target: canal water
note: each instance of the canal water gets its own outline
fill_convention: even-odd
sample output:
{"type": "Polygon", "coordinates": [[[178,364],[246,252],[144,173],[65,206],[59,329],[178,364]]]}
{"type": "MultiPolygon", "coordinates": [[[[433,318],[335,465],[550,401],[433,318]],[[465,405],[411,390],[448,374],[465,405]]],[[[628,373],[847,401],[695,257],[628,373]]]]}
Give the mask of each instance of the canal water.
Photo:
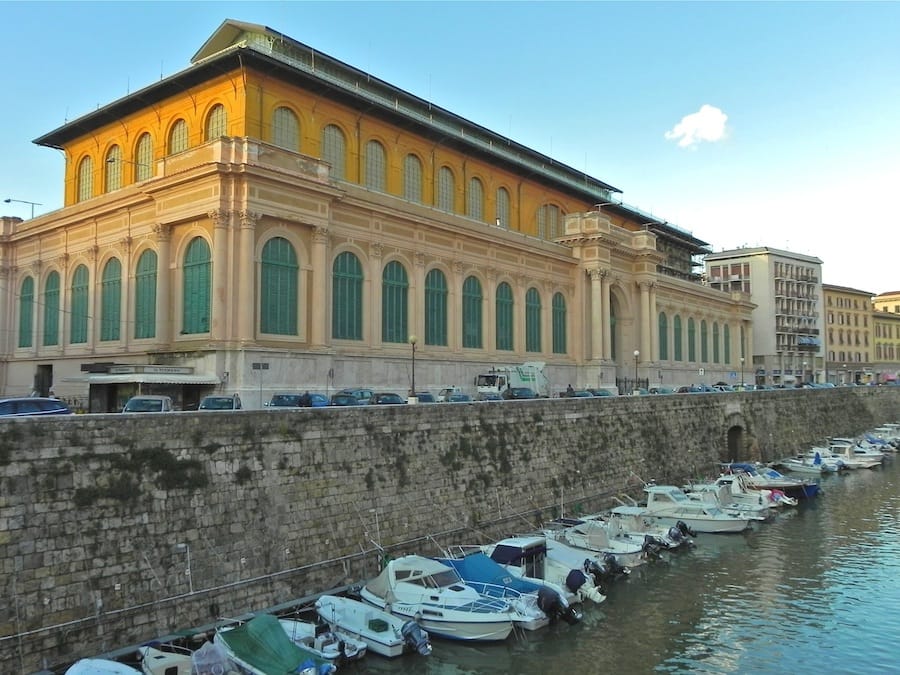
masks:
{"type": "Polygon", "coordinates": [[[779,515],[775,520],[738,535],[698,535],[695,548],[638,569],[626,580],[611,585],[606,603],[586,607],[583,622],[572,627],[562,623],[543,630],[510,637],[505,643],[476,646],[436,640],[431,658],[408,656],[393,661],[371,657],[340,669],[346,673],[498,674],[699,673],[858,673],[865,674],[900,673],[900,460],[897,456],[882,467],[826,477],[822,482],[823,494],[779,515]]]}

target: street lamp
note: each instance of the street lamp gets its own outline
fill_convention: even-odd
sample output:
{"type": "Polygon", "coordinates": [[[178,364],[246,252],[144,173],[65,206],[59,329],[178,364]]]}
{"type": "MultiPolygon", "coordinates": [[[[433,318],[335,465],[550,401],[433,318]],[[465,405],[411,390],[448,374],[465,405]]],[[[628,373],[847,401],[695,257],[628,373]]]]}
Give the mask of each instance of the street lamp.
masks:
{"type": "Polygon", "coordinates": [[[808,365],[806,361],[803,361],[802,365],[803,369],[802,374],[802,379],[805,383],[806,379],[806,373],[807,365],[808,365]]]}
{"type": "Polygon", "coordinates": [[[841,385],[846,384],[846,370],[847,368],[846,364],[842,364],[841,379],[841,385]]]}
{"type": "Polygon", "coordinates": [[[636,349],[633,353],[635,361],[635,369],[634,384],[633,393],[637,393],[638,387],[638,364],[640,353],[640,351],[636,349]]]}
{"type": "Polygon", "coordinates": [[[744,375],[744,369],[745,357],[741,356],[739,360],[741,368],[739,385],[741,390],[745,389],[744,388],[744,381],[743,383],[744,375]]]}
{"type": "Polygon", "coordinates": [[[25,200],[22,200],[10,198],[7,198],[3,201],[8,204],[11,203],[20,203],[27,204],[31,206],[31,218],[34,219],[34,207],[38,205],[42,205],[42,204],[25,200]]]}
{"type": "Polygon", "coordinates": [[[410,402],[417,402],[415,379],[415,360],[416,354],[417,336],[413,335],[409,335],[408,341],[411,346],[411,362],[412,366],[411,373],[411,381],[410,402]]]}

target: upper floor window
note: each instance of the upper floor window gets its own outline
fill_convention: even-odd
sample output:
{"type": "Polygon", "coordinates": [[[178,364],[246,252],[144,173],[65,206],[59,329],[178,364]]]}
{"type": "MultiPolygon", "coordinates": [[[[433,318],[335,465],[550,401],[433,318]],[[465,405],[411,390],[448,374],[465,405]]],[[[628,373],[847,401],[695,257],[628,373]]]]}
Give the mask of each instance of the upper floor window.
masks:
{"type": "Polygon", "coordinates": [[[29,276],[24,279],[20,288],[19,301],[19,326],[17,347],[26,348],[32,347],[33,341],[34,311],[34,279],[29,276]]]}
{"type": "Polygon", "coordinates": [[[143,133],[136,144],[135,162],[134,166],[135,170],[135,181],[141,181],[149,179],[152,174],[153,152],[153,143],[152,138],[149,133],[143,133]]]}
{"type": "Polygon", "coordinates": [[[510,199],[509,192],[502,187],[497,189],[496,194],[496,218],[495,222],[497,226],[508,229],[510,226],[510,199]]]}
{"type": "Polygon", "coordinates": [[[423,175],[421,162],[417,156],[409,153],[404,160],[403,187],[403,195],[406,200],[417,203],[421,203],[423,192],[422,187],[423,175]]]}
{"type": "Polygon", "coordinates": [[[298,279],[299,267],[295,249],[288,240],[282,237],[273,237],[263,247],[261,263],[260,302],[260,331],[264,333],[286,335],[298,335],[298,279]]]}
{"type": "Polygon", "coordinates": [[[58,272],[54,271],[49,274],[45,283],[44,293],[43,342],[44,346],[59,345],[60,289],[60,277],[58,272]]]}
{"type": "Polygon", "coordinates": [[[207,116],[205,130],[205,140],[210,141],[227,135],[227,116],[225,108],[222,104],[217,104],[210,109],[207,116]]]}
{"type": "Polygon", "coordinates": [[[184,119],[178,119],[173,125],[170,131],[168,142],[168,154],[170,155],[178,153],[188,149],[188,126],[184,119]]]}
{"type": "Polygon", "coordinates": [[[482,182],[477,178],[472,178],[469,183],[469,188],[467,196],[467,214],[470,218],[481,221],[484,215],[484,192],[482,182]]]}
{"type": "Polygon", "coordinates": [[[288,150],[295,152],[300,152],[300,125],[296,114],[289,108],[282,106],[275,108],[273,115],[272,136],[273,144],[288,150]]]}
{"type": "Polygon", "coordinates": [[[104,168],[104,191],[109,192],[121,188],[122,184],[122,161],[121,150],[118,145],[113,145],[107,153],[104,168]]]}
{"type": "Polygon", "coordinates": [[[334,125],[328,125],[323,129],[322,136],[322,159],[331,165],[331,176],[336,179],[343,180],[346,175],[346,144],[344,135],[340,128],[334,125]]]}
{"type": "Polygon", "coordinates": [[[370,140],[366,146],[366,167],[365,184],[368,188],[382,192],[386,192],[387,172],[385,150],[381,143],[375,140],[370,140]]]}
{"type": "Polygon", "coordinates": [[[87,267],[82,264],[77,267],[72,278],[70,304],[70,344],[77,344],[86,343],[88,338],[88,303],[89,275],[87,267]]]}
{"type": "Polygon", "coordinates": [[[91,157],[85,156],[79,164],[77,175],[77,201],[84,201],[93,197],[93,163],[91,157]]]}
{"type": "Polygon", "coordinates": [[[445,166],[440,168],[438,178],[437,208],[449,212],[454,212],[455,178],[452,170],[445,166]]]}
{"type": "Polygon", "coordinates": [[[562,235],[561,224],[562,221],[560,209],[556,206],[551,204],[547,204],[540,207],[537,214],[538,235],[540,238],[551,239],[562,235]]]}

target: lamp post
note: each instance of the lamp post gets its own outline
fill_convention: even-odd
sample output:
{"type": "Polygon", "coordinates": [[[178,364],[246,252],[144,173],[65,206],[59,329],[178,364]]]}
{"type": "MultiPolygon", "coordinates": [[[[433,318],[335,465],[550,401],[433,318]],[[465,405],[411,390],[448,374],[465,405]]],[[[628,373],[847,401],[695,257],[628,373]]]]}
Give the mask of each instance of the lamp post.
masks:
{"type": "Polygon", "coordinates": [[[847,368],[846,364],[842,364],[841,377],[841,383],[842,385],[846,384],[846,368],[847,368]]]}
{"type": "Polygon", "coordinates": [[[411,346],[411,389],[409,399],[408,399],[410,403],[416,403],[417,401],[415,379],[415,362],[416,354],[417,336],[413,335],[409,335],[408,341],[411,346]]]}
{"type": "Polygon", "coordinates": [[[7,198],[3,201],[8,204],[11,203],[20,203],[27,204],[31,206],[31,218],[34,219],[34,207],[38,205],[42,205],[42,204],[30,201],[10,198],[7,198]]]}
{"type": "Polygon", "coordinates": [[[802,378],[803,382],[806,382],[806,373],[807,365],[808,365],[806,361],[803,361],[802,366],[803,367],[802,374],[802,378]]]}
{"type": "Polygon", "coordinates": [[[634,380],[633,395],[637,394],[639,389],[638,384],[638,366],[640,351],[636,349],[633,353],[635,362],[635,371],[634,380]]]}
{"type": "Polygon", "coordinates": [[[744,375],[744,369],[745,357],[741,356],[739,360],[741,369],[740,374],[740,378],[739,385],[741,390],[745,389],[744,388],[744,381],[743,383],[744,375]]]}

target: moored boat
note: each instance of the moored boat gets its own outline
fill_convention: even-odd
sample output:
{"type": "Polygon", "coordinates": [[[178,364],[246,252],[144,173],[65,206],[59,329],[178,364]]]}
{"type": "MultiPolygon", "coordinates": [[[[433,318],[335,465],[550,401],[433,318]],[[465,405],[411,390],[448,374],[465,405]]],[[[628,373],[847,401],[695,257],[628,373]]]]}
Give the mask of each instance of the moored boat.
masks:
{"type": "Polygon", "coordinates": [[[817,481],[800,478],[790,478],[769,467],[762,467],[758,468],[753,464],[745,462],[734,462],[723,465],[723,469],[729,473],[738,474],[742,476],[744,486],[753,490],[758,490],[762,489],[782,492],[789,497],[796,499],[807,499],[817,496],[821,490],[817,481]]]}
{"type": "Polygon", "coordinates": [[[337,670],[334,664],[318,656],[310,650],[295,644],[288,636],[276,617],[268,614],[261,614],[238,626],[224,626],[217,629],[214,638],[215,643],[221,645],[231,660],[251,675],[282,675],[289,673],[300,675],[329,675],[337,670]]]}
{"type": "Polygon", "coordinates": [[[110,659],[94,658],[85,658],[79,660],[73,664],[65,671],[65,675],[140,675],[140,671],[125,664],[110,659]]]}
{"type": "Polygon", "coordinates": [[[713,504],[690,499],[680,487],[669,485],[651,485],[643,487],[647,500],[645,505],[633,504],[642,508],[644,517],[669,525],[675,525],[679,522],[683,522],[694,531],[701,533],[732,533],[741,532],[749,528],[753,518],[734,510],[725,510],[713,504]]]}

